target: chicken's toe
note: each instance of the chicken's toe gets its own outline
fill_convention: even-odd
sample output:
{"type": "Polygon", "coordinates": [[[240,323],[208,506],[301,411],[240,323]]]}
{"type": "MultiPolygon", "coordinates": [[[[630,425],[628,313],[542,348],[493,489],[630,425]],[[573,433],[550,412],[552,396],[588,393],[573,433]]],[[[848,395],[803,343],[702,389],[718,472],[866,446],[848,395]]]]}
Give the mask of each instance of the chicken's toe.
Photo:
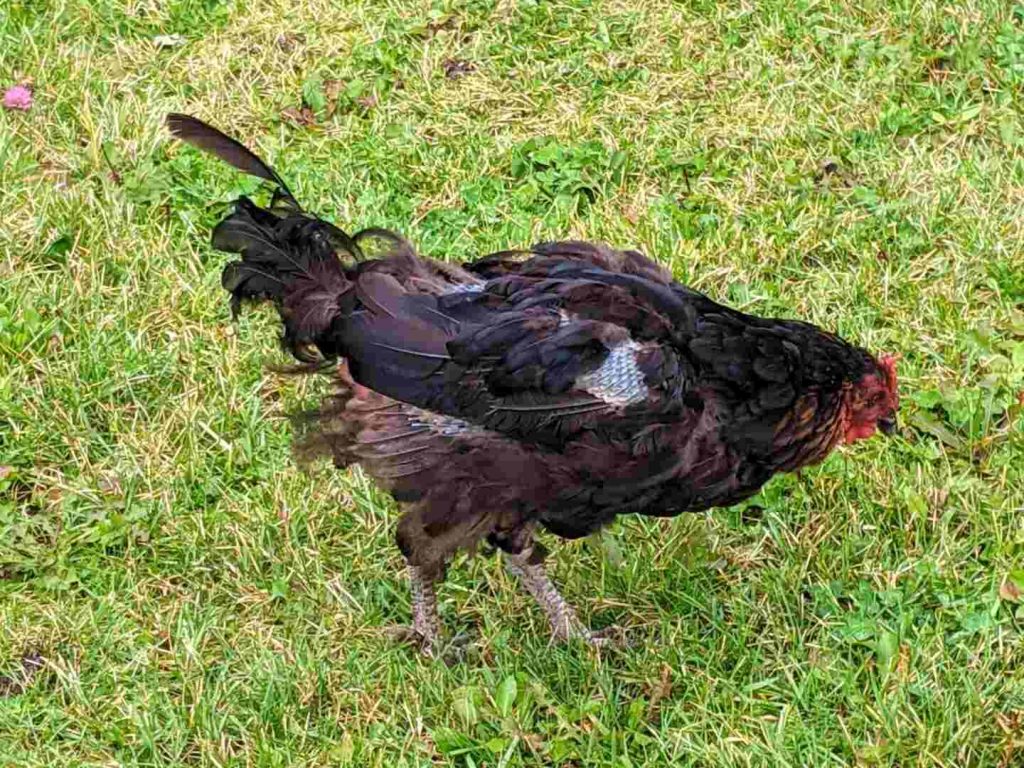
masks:
{"type": "Polygon", "coordinates": [[[431,636],[422,632],[413,626],[407,625],[396,625],[388,628],[387,633],[392,640],[398,643],[405,644],[418,649],[422,655],[428,658],[436,658],[439,642],[437,636],[431,636]]]}
{"type": "Polygon", "coordinates": [[[583,638],[587,644],[592,647],[600,649],[607,648],[623,648],[628,647],[630,643],[624,628],[617,625],[611,625],[598,630],[589,630],[583,638]]]}

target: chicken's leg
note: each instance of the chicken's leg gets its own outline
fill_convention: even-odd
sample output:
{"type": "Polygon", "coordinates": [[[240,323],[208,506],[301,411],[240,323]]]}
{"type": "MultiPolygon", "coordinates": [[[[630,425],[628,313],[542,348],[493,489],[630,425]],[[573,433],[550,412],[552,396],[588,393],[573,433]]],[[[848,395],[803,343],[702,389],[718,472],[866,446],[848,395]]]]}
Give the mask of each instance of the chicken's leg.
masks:
{"type": "Polygon", "coordinates": [[[582,624],[571,604],[562,597],[557,588],[548,576],[542,562],[531,562],[532,548],[519,554],[506,554],[508,561],[508,568],[520,581],[522,585],[538,603],[548,617],[551,626],[553,641],[564,642],[574,638],[580,638],[592,645],[602,645],[606,638],[602,634],[592,632],[582,624]]]}
{"type": "Polygon", "coordinates": [[[440,640],[440,619],[438,613],[435,586],[437,580],[426,576],[418,566],[409,565],[408,570],[410,585],[413,618],[412,633],[419,644],[423,655],[433,656],[440,640]]]}

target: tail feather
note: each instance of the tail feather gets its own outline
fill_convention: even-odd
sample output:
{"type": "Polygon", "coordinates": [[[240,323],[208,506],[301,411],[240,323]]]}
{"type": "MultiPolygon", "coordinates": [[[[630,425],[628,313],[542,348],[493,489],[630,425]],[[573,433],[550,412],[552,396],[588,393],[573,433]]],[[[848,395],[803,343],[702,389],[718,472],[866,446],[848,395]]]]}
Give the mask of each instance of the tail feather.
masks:
{"type": "Polygon", "coordinates": [[[166,124],[171,133],[178,138],[191,144],[197,148],[212,154],[241,171],[272,182],[278,186],[282,196],[296,210],[301,210],[296,200],[285,183],[277,173],[254,153],[236,140],[192,116],[176,113],[167,115],[166,124]]]}
{"type": "MultiPolygon", "coordinates": [[[[219,250],[240,254],[242,259],[227,264],[222,273],[222,285],[232,296],[232,312],[237,315],[242,300],[272,301],[276,305],[284,326],[283,344],[302,362],[314,362],[318,356],[310,354],[309,345],[316,346],[323,357],[334,358],[349,353],[342,346],[353,342],[340,325],[350,323],[356,306],[367,308],[371,313],[393,318],[389,305],[402,303],[404,290],[384,290],[398,285],[394,278],[385,278],[381,269],[382,281],[362,274],[366,265],[354,264],[365,260],[362,244],[372,247],[375,240],[383,253],[396,259],[389,269],[407,272],[410,279],[429,278],[416,272],[423,269],[403,238],[386,230],[368,229],[351,236],[333,224],[302,211],[280,176],[245,146],[205,123],[186,115],[172,114],[166,120],[172,135],[218,157],[238,169],[278,185],[270,208],[262,208],[243,196],[236,201],[232,212],[213,230],[212,245],[219,250]]],[[[432,366],[437,362],[428,355],[432,366]]]]}
{"type": "Polygon", "coordinates": [[[298,214],[280,218],[243,197],[237,201],[234,212],[214,229],[213,244],[217,249],[241,254],[243,259],[226,264],[222,276],[222,286],[232,294],[232,311],[237,314],[242,300],[272,300],[278,308],[285,328],[284,345],[299,359],[309,361],[308,344],[316,345],[324,356],[333,357],[341,352],[332,346],[330,330],[335,319],[351,311],[352,284],[329,235],[319,220],[298,214]]]}
{"type": "Polygon", "coordinates": [[[173,114],[167,117],[167,125],[174,136],[214,155],[240,170],[276,184],[277,189],[270,209],[261,208],[244,196],[236,201],[233,212],[217,225],[212,236],[212,245],[219,250],[240,254],[242,258],[226,265],[222,274],[222,286],[232,294],[232,311],[236,316],[243,300],[263,300],[275,302],[284,325],[284,345],[300,360],[310,362],[309,345],[316,345],[324,357],[336,357],[342,350],[335,349],[330,331],[336,318],[352,310],[352,285],[342,260],[357,260],[362,257],[357,243],[340,228],[303,212],[280,176],[256,155],[240,143],[201,121],[187,115],[173,114]]]}

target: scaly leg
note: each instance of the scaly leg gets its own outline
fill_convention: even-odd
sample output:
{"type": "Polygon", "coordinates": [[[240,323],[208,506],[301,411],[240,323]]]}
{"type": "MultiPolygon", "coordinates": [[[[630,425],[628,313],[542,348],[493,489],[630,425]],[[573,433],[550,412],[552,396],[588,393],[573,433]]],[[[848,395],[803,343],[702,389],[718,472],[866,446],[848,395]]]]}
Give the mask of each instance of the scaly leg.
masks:
{"type": "Polygon", "coordinates": [[[440,642],[440,634],[441,626],[437,608],[437,600],[435,588],[436,580],[425,576],[418,566],[408,565],[408,571],[410,584],[413,618],[412,633],[419,644],[421,652],[427,656],[433,656],[440,642]]]}
{"type": "Polygon", "coordinates": [[[574,638],[579,638],[591,645],[600,646],[608,639],[603,633],[595,633],[585,627],[579,619],[574,608],[562,597],[541,563],[531,562],[532,548],[516,555],[506,553],[508,568],[518,578],[525,589],[538,603],[548,617],[551,626],[553,641],[564,642],[574,638]]]}

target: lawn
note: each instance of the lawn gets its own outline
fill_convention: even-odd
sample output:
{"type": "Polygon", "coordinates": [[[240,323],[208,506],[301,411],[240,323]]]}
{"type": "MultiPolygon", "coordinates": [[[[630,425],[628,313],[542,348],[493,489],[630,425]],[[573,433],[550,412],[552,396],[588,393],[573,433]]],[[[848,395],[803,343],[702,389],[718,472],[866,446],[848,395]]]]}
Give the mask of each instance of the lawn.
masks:
{"type": "Polygon", "coordinates": [[[0,8],[0,87],[29,83],[33,108],[0,112],[0,766],[1024,766],[1024,4],[898,2],[425,1],[6,0],[0,8]],[[670,520],[623,519],[599,538],[552,545],[554,574],[593,626],[625,625],[633,647],[596,653],[582,646],[549,647],[546,621],[493,556],[459,557],[440,596],[448,631],[470,637],[465,659],[452,666],[426,660],[388,636],[410,613],[401,557],[392,542],[396,506],[358,472],[296,468],[286,414],[316,401],[327,382],[278,376],[266,364],[284,362],[271,311],[251,311],[232,324],[208,232],[234,196],[259,190],[255,181],[170,140],[161,125],[166,111],[191,111],[260,148],[305,204],[350,230],[380,224],[406,233],[425,253],[457,261],[555,236],[583,237],[645,250],[694,287],[749,312],[809,319],[874,350],[903,354],[901,434],[844,448],[815,469],[777,479],[742,507],[670,520]]]}

